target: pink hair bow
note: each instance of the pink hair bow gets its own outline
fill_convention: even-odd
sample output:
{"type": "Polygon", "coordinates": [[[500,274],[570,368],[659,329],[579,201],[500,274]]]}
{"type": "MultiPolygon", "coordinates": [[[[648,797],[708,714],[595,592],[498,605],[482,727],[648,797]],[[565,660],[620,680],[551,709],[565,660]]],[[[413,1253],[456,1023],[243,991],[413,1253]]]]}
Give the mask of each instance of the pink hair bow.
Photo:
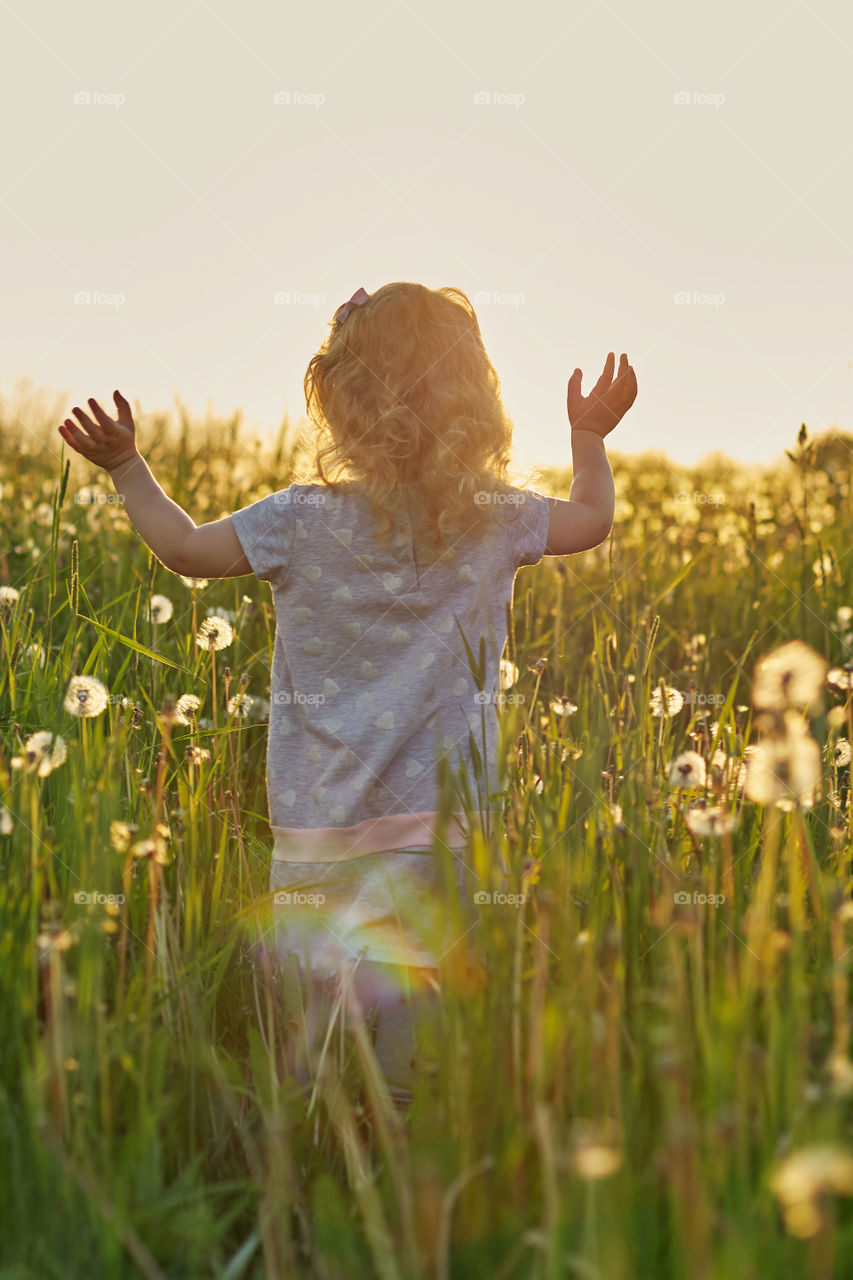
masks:
{"type": "Polygon", "coordinates": [[[360,287],[352,296],[349,300],[340,306],[336,312],[334,318],[336,323],[340,323],[345,320],[354,306],[363,305],[368,299],[370,295],[366,292],[364,288],[360,287]]]}

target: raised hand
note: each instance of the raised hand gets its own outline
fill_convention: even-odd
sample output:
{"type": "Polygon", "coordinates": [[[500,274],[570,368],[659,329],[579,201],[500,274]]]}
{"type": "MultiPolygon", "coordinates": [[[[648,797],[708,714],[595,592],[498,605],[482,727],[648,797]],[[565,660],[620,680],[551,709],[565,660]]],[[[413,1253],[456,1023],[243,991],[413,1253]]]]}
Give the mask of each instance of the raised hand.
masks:
{"type": "Polygon", "coordinates": [[[82,409],[75,407],[73,412],[79,420],[80,426],[69,418],[58,429],[61,436],[71,447],[95,465],[107,471],[111,471],[136,455],[135,426],[130,405],[117,389],[113,394],[118,414],[116,419],[110,418],[93,397],[88,399],[88,404],[94,417],[94,421],[82,409]]]}
{"type": "Polygon", "coordinates": [[[568,382],[567,401],[568,415],[572,429],[590,430],[602,437],[611,432],[633,403],[637,394],[637,382],[633,368],[628,363],[627,354],[621,354],[618,375],[613,380],[615,354],[611,351],[607,357],[602,374],[588,396],[581,396],[582,371],[576,368],[568,382]]]}

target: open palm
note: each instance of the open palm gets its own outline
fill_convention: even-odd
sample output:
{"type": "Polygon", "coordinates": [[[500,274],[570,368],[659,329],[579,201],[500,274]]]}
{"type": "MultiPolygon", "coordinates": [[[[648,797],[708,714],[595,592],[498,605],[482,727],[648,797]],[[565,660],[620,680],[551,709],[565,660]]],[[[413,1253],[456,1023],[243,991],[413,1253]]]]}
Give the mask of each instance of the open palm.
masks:
{"type": "Polygon", "coordinates": [[[627,354],[621,354],[618,375],[613,379],[615,356],[611,351],[607,357],[602,374],[587,397],[581,395],[582,370],[576,368],[568,382],[567,401],[568,414],[572,429],[590,430],[603,437],[612,431],[633,403],[637,394],[637,382],[633,368],[628,363],[627,354]]]}
{"type": "Polygon", "coordinates": [[[94,398],[88,399],[93,419],[77,406],[73,410],[81,425],[68,418],[58,429],[61,436],[73,449],[95,465],[108,471],[113,469],[136,454],[135,428],[131,408],[127,400],[117,390],[113,393],[118,415],[116,419],[110,418],[94,398]]]}

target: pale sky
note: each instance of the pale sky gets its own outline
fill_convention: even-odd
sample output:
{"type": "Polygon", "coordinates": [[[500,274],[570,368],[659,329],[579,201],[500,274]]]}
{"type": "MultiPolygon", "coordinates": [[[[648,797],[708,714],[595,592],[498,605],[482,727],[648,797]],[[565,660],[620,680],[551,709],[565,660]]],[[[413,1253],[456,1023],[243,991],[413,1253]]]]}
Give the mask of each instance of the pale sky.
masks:
{"type": "Polygon", "coordinates": [[[304,419],[303,374],[336,307],[362,285],[370,292],[393,279],[457,285],[471,297],[513,421],[519,464],[565,466],[571,462],[565,383],[577,364],[587,393],[610,351],[627,352],[638,377],[638,400],[607,443],[624,454],[656,448],[687,464],[716,449],[749,463],[778,457],[805,420],[814,435],[833,425],[853,431],[853,226],[851,222],[853,8],[839,1],[690,4],[593,0],[570,5],[393,1],[288,5],[155,1],[139,7],[2,1],[4,69],[0,90],[5,127],[0,204],[3,297],[0,396],[24,375],[75,405],[93,395],[108,407],[114,386],[146,411],[243,412],[249,428],[275,432],[284,413],[304,419]]]}

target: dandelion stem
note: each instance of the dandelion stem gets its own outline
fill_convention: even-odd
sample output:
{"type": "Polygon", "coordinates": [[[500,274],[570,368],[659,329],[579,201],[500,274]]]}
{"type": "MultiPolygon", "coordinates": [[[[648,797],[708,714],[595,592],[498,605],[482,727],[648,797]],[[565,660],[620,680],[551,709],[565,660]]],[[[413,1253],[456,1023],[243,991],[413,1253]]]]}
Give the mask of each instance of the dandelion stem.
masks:
{"type": "MultiPolygon", "coordinates": [[[[850,770],[853,769],[853,760],[851,760],[848,770],[848,777],[847,800],[848,812],[847,816],[848,826],[848,839],[853,839],[853,804],[851,804],[850,770]]],[[[853,749],[853,690],[848,690],[846,706],[848,729],[848,741],[853,749]]]]}
{"type": "Polygon", "coordinates": [[[210,649],[212,664],[212,708],[213,726],[214,730],[218,730],[217,702],[216,679],[216,653],[211,640],[210,649]]]}
{"type": "Polygon", "coordinates": [[[121,931],[119,943],[118,1002],[119,1009],[123,1005],[127,955],[129,928],[128,920],[132,877],[134,860],[134,855],[128,851],[124,864],[122,876],[122,890],[123,900],[120,906],[120,927],[121,931]]]}
{"type": "Polygon", "coordinates": [[[155,954],[156,939],[155,935],[156,925],[156,916],[159,894],[160,866],[152,855],[149,859],[149,888],[148,915],[146,935],[146,979],[150,982],[155,954]]]}

